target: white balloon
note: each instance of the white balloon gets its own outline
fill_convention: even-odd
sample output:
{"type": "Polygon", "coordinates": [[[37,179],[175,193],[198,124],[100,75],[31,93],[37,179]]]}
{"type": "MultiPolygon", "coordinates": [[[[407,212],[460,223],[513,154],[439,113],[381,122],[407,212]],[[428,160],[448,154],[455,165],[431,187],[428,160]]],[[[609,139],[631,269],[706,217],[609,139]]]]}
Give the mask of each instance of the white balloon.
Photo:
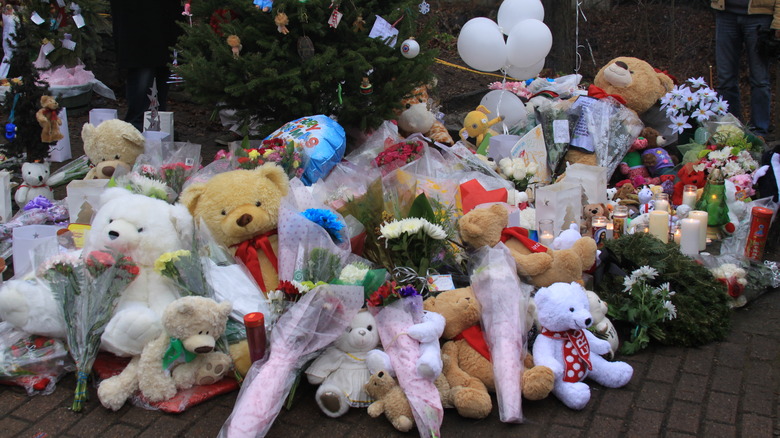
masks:
{"type": "Polygon", "coordinates": [[[542,70],[544,66],[546,58],[543,58],[542,60],[535,64],[530,67],[519,67],[509,64],[504,69],[507,75],[519,80],[525,80],[529,79],[536,78],[542,70]]]}
{"type": "Polygon", "coordinates": [[[504,126],[509,130],[517,126],[524,126],[527,119],[527,112],[525,106],[519,97],[510,91],[502,90],[492,90],[483,97],[480,103],[492,112],[488,116],[489,119],[501,116],[505,116],[503,122],[495,125],[494,129],[498,131],[502,131],[504,126]]]}
{"type": "Polygon", "coordinates": [[[541,21],[544,19],[544,7],[540,0],[504,0],[498,10],[497,19],[498,24],[504,34],[508,35],[513,27],[521,21],[528,19],[535,19],[541,21]]]}
{"type": "Polygon", "coordinates": [[[543,22],[533,19],[526,19],[514,26],[510,32],[506,42],[507,50],[507,57],[509,64],[522,68],[531,67],[547,56],[552,46],[552,35],[550,30],[543,22]]]}
{"type": "Polygon", "coordinates": [[[498,70],[506,64],[506,56],[507,50],[503,35],[494,21],[484,17],[478,17],[470,20],[463,26],[458,37],[458,53],[465,63],[477,70],[489,72],[498,70]]]}

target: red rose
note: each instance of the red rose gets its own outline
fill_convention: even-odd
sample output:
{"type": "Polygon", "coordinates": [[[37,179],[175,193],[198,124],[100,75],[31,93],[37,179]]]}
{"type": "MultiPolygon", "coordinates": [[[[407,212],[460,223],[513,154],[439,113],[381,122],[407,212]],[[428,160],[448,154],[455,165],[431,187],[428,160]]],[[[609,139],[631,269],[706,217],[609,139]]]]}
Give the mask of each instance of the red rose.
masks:
{"type": "Polygon", "coordinates": [[[104,251],[93,251],[89,253],[86,262],[86,264],[91,267],[112,266],[115,262],[113,255],[104,251]]]}

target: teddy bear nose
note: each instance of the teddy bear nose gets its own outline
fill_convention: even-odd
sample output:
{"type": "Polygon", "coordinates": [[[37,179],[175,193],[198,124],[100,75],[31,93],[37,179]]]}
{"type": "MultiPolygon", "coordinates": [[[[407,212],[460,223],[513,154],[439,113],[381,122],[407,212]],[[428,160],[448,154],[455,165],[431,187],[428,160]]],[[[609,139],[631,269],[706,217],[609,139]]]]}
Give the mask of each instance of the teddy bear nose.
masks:
{"type": "Polygon", "coordinates": [[[620,67],[624,69],[628,70],[628,66],[625,62],[621,61],[616,61],[615,64],[620,67]]]}
{"type": "Polygon", "coordinates": [[[238,218],[236,222],[238,226],[244,227],[248,225],[248,224],[252,222],[253,218],[250,214],[243,214],[238,218]]]}
{"type": "Polygon", "coordinates": [[[211,352],[213,348],[209,346],[200,346],[202,347],[198,347],[195,349],[195,353],[202,354],[211,352]]]}
{"type": "Polygon", "coordinates": [[[107,166],[102,169],[102,173],[106,176],[112,176],[116,170],[115,167],[111,166],[107,166]]]}
{"type": "Polygon", "coordinates": [[[587,318],[585,321],[586,326],[589,326],[590,325],[592,321],[591,318],[587,318]]]}
{"type": "Polygon", "coordinates": [[[381,371],[376,375],[380,378],[382,378],[384,374],[384,373],[385,372],[381,371]]]}
{"type": "Polygon", "coordinates": [[[43,180],[43,176],[38,176],[39,183],[40,182],[44,181],[43,180]]]}
{"type": "Polygon", "coordinates": [[[357,331],[360,336],[365,336],[366,334],[366,330],[362,329],[361,329],[357,331]]]}
{"type": "Polygon", "coordinates": [[[109,231],[108,235],[110,240],[114,240],[118,238],[119,237],[119,233],[116,231],[109,231]]]}

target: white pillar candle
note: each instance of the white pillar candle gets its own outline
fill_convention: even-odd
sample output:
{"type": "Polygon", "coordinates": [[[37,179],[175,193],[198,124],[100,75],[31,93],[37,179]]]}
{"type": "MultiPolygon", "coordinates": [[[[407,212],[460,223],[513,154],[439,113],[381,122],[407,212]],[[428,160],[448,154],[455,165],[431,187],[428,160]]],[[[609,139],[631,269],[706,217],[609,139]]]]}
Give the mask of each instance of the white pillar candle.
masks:
{"type": "Polygon", "coordinates": [[[698,229],[699,227],[699,251],[705,250],[706,248],[708,213],[704,211],[694,210],[689,213],[688,218],[693,219],[697,219],[699,222],[698,229]]]}
{"type": "Polygon", "coordinates": [[[700,237],[700,221],[697,219],[687,218],[681,220],[681,232],[680,249],[682,253],[689,256],[698,254],[700,245],[699,243],[700,237]]]}
{"type": "Polygon", "coordinates": [[[654,205],[654,210],[661,211],[667,211],[668,213],[669,208],[669,204],[667,200],[655,200],[654,205]]]}
{"type": "Polygon", "coordinates": [[[664,243],[668,243],[669,229],[669,212],[657,210],[650,212],[649,220],[649,232],[664,243]]]}
{"type": "Polygon", "coordinates": [[[682,202],[684,205],[688,205],[692,210],[695,206],[697,199],[697,193],[698,187],[695,185],[685,185],[683,189],[683,193],[682,202]]]}

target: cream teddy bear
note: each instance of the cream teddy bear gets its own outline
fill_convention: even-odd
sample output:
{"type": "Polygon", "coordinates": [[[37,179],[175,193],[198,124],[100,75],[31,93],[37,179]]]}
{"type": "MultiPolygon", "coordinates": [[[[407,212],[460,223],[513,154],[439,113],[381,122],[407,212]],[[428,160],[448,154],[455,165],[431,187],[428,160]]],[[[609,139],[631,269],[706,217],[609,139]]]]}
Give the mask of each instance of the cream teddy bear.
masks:
{"type": "Polygon", "coordinates": [[[116,119],[111,119],[101,123],[96,127],[89,123],[83,125],[81,134],[84,145],[84,152],[94,166],[87,174],[84,179],[110,179],[119,170],[127,173],[134,164],[136,160],[145,150],[145,138],[132,124],[116,119]]]}
{"type": "Polygon", "coordinates": [[[231,360],[225,353],[214,351],[217,339],[223,334],[232,307],[229,302],[217,303],[209,298],[194,296],[187,296],[174,301],[166,307],[162,318],[163,330],[159,337],[146,346],[140,356],[136,356],[119,375],[104,380],[98,388],[98,397],[105,407],[117,411],[138,388],[145,398],[151,402],[157,402],[167,400],[173,397],[179,389],[186,389],[196,385],[209,385],[219,380],[230,370],[231,360]]]}
{"type": "Polygon", "coordinates": [[[612,359],[617,351],[619,346],[619,340],[616,329],[607,316],[608,310],[608,304],[600,299],[600,298],[594,291],[586,291],[589,303],[589,308],[593,318],[593,322],[591,329],[597,336],[608,341],[610,344],[609,358],[612,359]]]}

